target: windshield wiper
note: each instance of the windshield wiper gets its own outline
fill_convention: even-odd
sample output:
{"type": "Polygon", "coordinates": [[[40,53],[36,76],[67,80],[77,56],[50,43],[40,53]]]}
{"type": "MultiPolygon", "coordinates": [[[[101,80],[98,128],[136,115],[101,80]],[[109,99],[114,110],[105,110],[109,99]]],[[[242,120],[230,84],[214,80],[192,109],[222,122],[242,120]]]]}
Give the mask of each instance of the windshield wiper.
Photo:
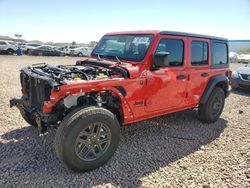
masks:
{"type": "Polygon", "coordinates": [[[113,55],[105,55],[107,54],[103,55],[105,54],[94,53],[93,55],[97,56],[98,61],[100,61],[102,56],[103,57],[106,58],[104,57],[109,58],[115,58],[117,60],[117,64],[119,65],[123,63],[122,62],[121,60],[124,60],[124,58],[119,56],[113,55]]]}
{"type": "Polygon", "coordinates": [[[113,55],[104,55],[104,57],[108,57],[115,58],[117,60],[117,64],[122,64],[121,60],[124,60],[124,58],[119,56],[113,55]]]}
{"type": "Polygon", "coordinates": [[[115,56],[118,64],[122,64],[121,60],[117,57],[119,56],[115,56]]]}
{"type": "Polygon", "coordinates": [[[99,61],[101,61],[101,58],[99,54],[97,54],[98,60],[99,61]]]}

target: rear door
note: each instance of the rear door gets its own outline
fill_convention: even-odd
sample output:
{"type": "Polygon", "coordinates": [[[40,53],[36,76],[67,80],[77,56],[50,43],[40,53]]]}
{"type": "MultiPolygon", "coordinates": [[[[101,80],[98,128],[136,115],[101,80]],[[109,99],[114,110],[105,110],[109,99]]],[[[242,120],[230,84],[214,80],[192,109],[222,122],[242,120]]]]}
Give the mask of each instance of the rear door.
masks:
{"type": "Polygon", "coordinates": [[[148,89],[146,103],[146,111],[149,112],[165,111],[177,109],[183,107],[185,104],[186,90],[187,88],[188,76],[186,64],[187,52],[187,48],[186,37],[178,36],[163,36],[158,40],[158,45],[154,53],[161,52],[169,52],[168,58],[170,63],[168,67],[163,67],[156,70],[151,70],[147,76],[147,85],[148,89]]]}
{"type": "Polygon", "coordinates": [[[190,105],[194,105],[198,104],[201,96],[211,76],[210,68],[211,64],[210,42],[210,40],[208,39],[194,38],[189,38],[188,42],[190,51],[189,57],[188,59],[190,80],[188,86],[188,101],[190,105]]]}

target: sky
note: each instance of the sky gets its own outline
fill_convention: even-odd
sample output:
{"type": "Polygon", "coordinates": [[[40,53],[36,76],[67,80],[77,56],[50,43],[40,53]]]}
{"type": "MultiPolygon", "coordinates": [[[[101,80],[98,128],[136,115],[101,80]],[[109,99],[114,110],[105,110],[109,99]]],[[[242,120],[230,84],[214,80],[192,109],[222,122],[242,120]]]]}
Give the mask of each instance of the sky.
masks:
{"type": "Polygon", "coordinates": [[[104,33],[116,31],[145,30],[164,30],[188,32],[225,37],[229,39],[250,39],[250,0],[211,0],[207,1],[197,0],[115,0],[42,0],[38,1],[34,0],[0,0],[0,35],[5,35],[12,37],[16,34],[22,34],[24,40],[40,40],[44,42],[71,42],[73,41],[87,43],[90,41],[98,41],[104,33]]]}

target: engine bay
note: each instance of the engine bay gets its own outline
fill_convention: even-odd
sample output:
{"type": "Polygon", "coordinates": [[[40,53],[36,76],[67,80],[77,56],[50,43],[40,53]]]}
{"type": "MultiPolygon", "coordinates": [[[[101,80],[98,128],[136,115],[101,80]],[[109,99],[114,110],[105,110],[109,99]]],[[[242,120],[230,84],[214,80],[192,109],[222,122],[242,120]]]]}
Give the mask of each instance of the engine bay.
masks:
{"type": "Polygon", "coordinates": [[[62,83],[66,83],[70,81],[91,80],[96,80],[105,79],[118,74],[111,70],[103,67],[98,66],[86,65],[63,65],[55,66],[44,63],[40,64],[34,64],[30,67],[29,68],[32,72],[42,76],[45,76],[53,79],[53,80],[58,82],[62,84],[62,83]]]}

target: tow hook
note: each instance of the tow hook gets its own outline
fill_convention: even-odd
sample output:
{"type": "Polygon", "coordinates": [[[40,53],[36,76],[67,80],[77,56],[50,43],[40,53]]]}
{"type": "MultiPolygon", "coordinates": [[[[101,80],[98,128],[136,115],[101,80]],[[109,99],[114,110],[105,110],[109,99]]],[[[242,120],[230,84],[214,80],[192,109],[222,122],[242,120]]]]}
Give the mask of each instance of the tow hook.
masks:
{"type": "Polygon", "coordinates": [[[14,106],[20,106],[19,100],[15,98],[14,98],[10,100],[10,107],[12,108],[14,106]]]}

